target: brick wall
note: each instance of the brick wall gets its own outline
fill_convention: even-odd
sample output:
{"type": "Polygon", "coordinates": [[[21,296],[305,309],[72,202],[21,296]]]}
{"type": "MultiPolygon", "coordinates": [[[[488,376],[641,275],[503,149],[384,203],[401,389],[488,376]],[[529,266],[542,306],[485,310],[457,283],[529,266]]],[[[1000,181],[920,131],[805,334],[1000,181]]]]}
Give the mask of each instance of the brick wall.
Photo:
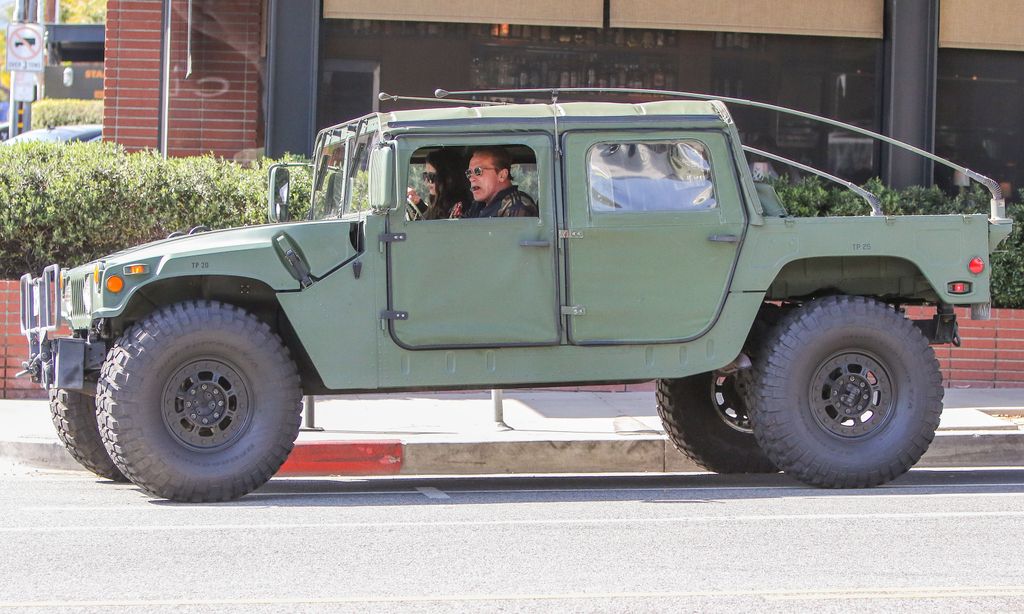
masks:
{"type": "MultiPolygon", "coordinates": [[[[257,0],[193,0],[191,43],[192,73],[186,78],[188,63],[187,1],[172,0],[169,100],[168,154],[178,156],[210,153],[227,158],[249,157],[263,150],[261,102],[264,67],[262,36],[261,2],[257,0]]],[[[159,136],[162,0],[109,0],[108,5],[107,37],[105,52],[105,80],[104,139],[119,142],[131,150],[157,147],[159,136]]]]}
{"type": "Polygon", "coordinates": [[[43,398],[45,395],[40,387],[27,378],[14,378],[15,374],[22,370],[22,362],[27,358],[28,349],[25,337],[21,335],[19,326],[20,308],[19,285],[17,281],[0,280],[0,361],[3,371],[3,377],[0,381],[0,398],[10,399],[31,398],[43,398]]]}
{"type": "MultiPolygon", "coordinates": [[[[996,388],[1024,387],[1024,310],[1008,309],[994,309],[992,319],[987,321],[971,321],[967,309],[957,309],[963,347],[934,346],[941,367],[945,385],[951,387],[996,388]]],[[[0,321],[2,325],[0,340],[4,370],[0,385],[0,398],[41,398],[45,396],[39,387],[26,378],[14,378],[14,374],[21,370],[21,363],[27,356],[27,344],[19,329],[19,293],[18,282],[13,280],[0,280],[0,321]]],[[[629,385],[620,384],[589,387],[584,389],[600,391],[622,391],[653,390],[653,382],[629,385]]],[[[934,312],[924,308],[907,308],[908,316],[920,319],[930,318],[934,312]]],[[[563,390],[578,390],[581,388],[559,388],[563,390]]]]}
{"type": "MultiPolygon", "coordinates": [[[[944,381],[947,387],[1002,388],[1024,387],[1024,309],[992,309],[992,319],[985,321],[970,320],[969,309],[956,309],[962,343],[961,348],[948,345],[933,346],[940,363],[944,381]]],[[[919,319],[930,318],[934,312],[923,308],[907,308],[908,316],[919,319]]]]}

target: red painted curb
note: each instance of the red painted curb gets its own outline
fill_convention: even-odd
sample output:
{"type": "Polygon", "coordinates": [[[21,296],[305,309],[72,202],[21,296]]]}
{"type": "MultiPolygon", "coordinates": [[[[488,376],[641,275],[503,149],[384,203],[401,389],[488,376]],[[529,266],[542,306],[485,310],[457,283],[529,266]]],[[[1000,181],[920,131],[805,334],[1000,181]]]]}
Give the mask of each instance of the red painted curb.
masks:
{"type": "Polygon", "coordinates": [[[374,441],[330,441],[297,443],[286,461],[275,475],[282,476],[368,475],[387,475],[398,474],[401,470],[403,458],[403,444],[397,440],[376,440],[374,441]]]}

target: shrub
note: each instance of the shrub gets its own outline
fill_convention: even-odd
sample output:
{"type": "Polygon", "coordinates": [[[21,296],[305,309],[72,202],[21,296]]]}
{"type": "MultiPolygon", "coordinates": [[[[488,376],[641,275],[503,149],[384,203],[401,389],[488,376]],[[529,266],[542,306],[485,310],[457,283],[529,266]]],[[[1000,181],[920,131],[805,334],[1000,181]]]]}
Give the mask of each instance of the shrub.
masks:
{"type": "MultiPolygon", "coordinates": [[[[50,263],[57,262],[69,267],[127,247],[165,237],[172,232],[202,225],[212,228],[259,224],[266,220],[267,169],[272,160],[260,160],[248,168],[212,156],[164,159],[152,151],[130,153],[113,143],[59,143],[33,142],[0,148],[0,247],[0,276],[13,279],[28,271],[37,272],[50,263]]],[[[292,199],[297,203],[309,202],[310,179],[307,173],[294,172],[292,199]]],[[[301,204],[295,214],[303,215],[301,204]]]]}
{"type": "Polygon", "coordinates": [[[32,114],[31,123],[33,128],[44,128],[67,125],[84,124],[101,124],[103,119],[103,100],[51,99],[45,99],[32,104],[32,114]]]}

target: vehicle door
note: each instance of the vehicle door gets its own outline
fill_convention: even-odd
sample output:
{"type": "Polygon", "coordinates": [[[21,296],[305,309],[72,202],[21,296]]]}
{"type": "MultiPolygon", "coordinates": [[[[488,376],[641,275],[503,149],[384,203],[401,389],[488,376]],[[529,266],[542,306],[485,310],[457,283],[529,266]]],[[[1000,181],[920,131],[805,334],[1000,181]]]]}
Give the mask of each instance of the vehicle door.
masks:
{"type": "Polygon", "coordinates": [[[679,342],[694,339],[711,328],[725,302],[745,225],[745,215],[729,141],[720,131],[649,132],[645,133],[573,132],[565,136],[564,174],[567,185],[566,272],[567,302],[579,315],[568,316],[568,339],[572,344],[618,344],[679,342]]]}
{"type": "Polygon", "coordinates": [[[389,332],[396,343],[408,349],[558,345],[561,337],[555,254],[555,183],[551,137],[541,134],[519,134],[510,139],[508,134],[492,137],[405,138],[399,142],[399,186],[414,185],[414,175],[423,165],[410,164],[414,153],[432,146],[461,147],[467,154],[475,146],[503,144],[517,151],[532,151],[536,164],[513,164],[513,181],[537,202],[540,217],[421,220],[411,221],[401,208],[390,213],[389,230],[393,239],[387,243],[389,332]]]}

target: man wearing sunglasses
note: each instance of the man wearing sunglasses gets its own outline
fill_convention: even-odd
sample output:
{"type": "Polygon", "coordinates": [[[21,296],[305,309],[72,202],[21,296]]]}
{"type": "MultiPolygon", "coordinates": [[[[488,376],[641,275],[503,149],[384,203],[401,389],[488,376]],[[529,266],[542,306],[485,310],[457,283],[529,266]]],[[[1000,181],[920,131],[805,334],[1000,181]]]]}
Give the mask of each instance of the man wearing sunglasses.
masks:
{"type": "Polygon", "coordinates": [[[461,214],[463,218],[480,217],[526,217],[538,215],[538,207],[531,197],[521,192],[512,184],[511,169],[511,157],[504,147],[485,147],[474,150],[466,175],[470,182],[470,187],[474,201],[468,209],[461,214]]]}

